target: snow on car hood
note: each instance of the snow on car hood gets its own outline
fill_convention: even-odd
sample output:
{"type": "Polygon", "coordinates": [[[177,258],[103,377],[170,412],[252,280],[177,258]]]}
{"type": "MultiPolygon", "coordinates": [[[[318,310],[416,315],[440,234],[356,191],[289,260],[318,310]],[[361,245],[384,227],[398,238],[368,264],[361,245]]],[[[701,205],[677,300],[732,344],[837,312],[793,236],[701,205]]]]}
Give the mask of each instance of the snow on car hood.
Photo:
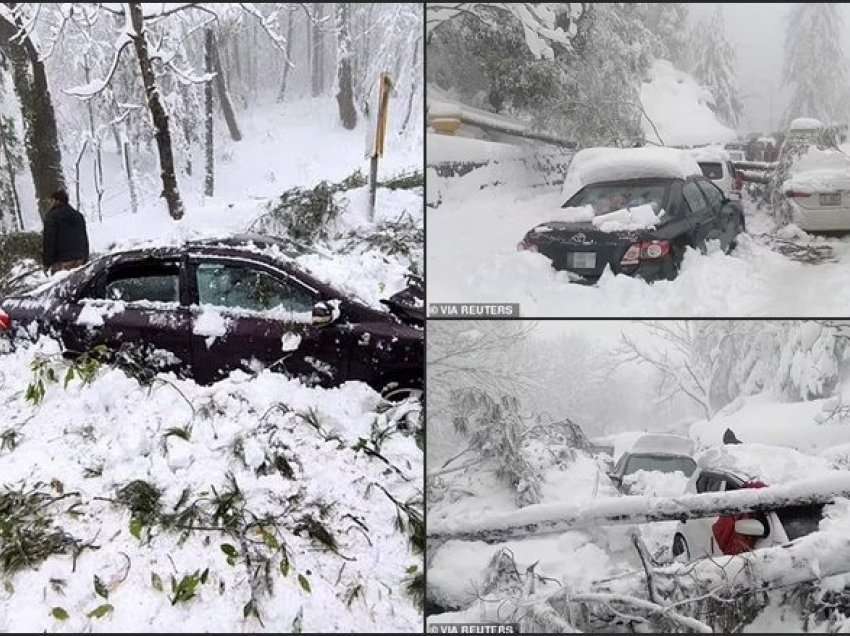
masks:
{"type": "Polygon", "coordinates": [[[835,471],[832,464],[826,457],[807,455],[790,448],[759,444],[736,444],[713,447],[697,456],[697,463],[701,469],[722,470],[747,479],[758,479],[769,485],[775,485],[835,471]]]}
{"type": "Polygon", "coordinates": [[[826,190],[850,190],[850,157],[838,149],[822,149],[810,147],[808,151],[795,162],[789,171],[790,177],[783,183],[783,191],[787,192],[792,191],[813,193],[826,190]]]}
{"type": "Polygon", "coordinates": [[[650,178],[685,178],[689,176],[702,174],[698,164],[688,152],[674,148],[656,147],[631,148],[627,149],[597,147],[580,150],[572,160],[566,176],[562,191],[563,199],[567,200],[586,185],[596,183],[629,179],[650,178]]]}

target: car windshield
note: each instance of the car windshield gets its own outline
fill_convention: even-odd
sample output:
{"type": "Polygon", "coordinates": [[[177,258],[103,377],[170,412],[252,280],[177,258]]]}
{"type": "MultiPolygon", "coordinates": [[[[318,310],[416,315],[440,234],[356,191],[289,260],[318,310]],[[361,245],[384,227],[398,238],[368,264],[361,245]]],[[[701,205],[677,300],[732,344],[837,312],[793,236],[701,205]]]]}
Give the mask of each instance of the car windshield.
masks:
{"type": "Polygon", "coordinates": [[[723,178],[722,163],[706,162],[700,162],[699,166],[704,176],[709,179],[718,180],[723,178]]]}
{"type": "Polygon", "coordinates": [[[669,182],[654,181],[639,183],[604,183],[585,186],[566,203],[564,207],[579,207],[587,205],[592,206],[596,217],[626,208],[632,208],[647,204],[652,205],[656,214],[663,209],[669,186],[669,182]]]}
{"type": "Polygon", "coordinates": [[[819,524],[822,517],[823,505],[799,505],[780,508],[775,511],[778,516],[787,535],[790,541],[812,533],[818,530],[819,524]]]}
{"type": "Polygon", "coordinates": [[[628,460],[625,471],[626,475],[642,470],[649,471],[656,471],[668,473],[679,471],[688,477],[692,474],[696,467],[696,464],[692,458],[683,456],[659,455],[631,455],[628,460]]]}

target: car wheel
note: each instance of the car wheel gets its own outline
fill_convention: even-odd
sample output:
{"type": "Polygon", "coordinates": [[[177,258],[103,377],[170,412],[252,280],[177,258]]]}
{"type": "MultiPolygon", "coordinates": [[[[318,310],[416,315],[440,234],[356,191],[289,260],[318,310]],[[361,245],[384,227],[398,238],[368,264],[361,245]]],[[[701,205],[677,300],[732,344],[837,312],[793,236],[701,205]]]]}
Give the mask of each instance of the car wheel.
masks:
{"type": "Polygon", "coordinates": [[[681,534],[677,533],[674,537],[672,548],[672,553],[675,561],[685,563],[691,560],[689,547],[686,539],[681,534]]]}

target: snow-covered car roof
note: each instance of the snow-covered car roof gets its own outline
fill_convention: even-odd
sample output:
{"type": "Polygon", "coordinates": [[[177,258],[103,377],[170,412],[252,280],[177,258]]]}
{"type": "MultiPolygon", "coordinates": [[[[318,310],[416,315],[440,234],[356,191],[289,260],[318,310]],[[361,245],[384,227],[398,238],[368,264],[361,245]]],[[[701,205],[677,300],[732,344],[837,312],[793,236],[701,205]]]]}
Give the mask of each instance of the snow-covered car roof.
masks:
{"type": "Polygon", "coordinates": [[[789,126],[789,130],[817,130],[823,128],[824,124],[820,121],[814,118],[807,118],[806,117],[794,119],[789,126]]]}
{"type": "Polygon", "coordinates": [[[692,456],[694,449],[694,444],[692,440],[682,436],[670,434],[654,433],[650,433],[642,436],[636,440],[629,451],[631,453],[656,453],[677,455],[692,456]]]}
{"type": "Polygon", "coordinates": [[[826,457],[808,455],[787,447],[759,444],[728,444],[710,448],[698,455],[697,460],[698,467],[702,470],[708,470],[728,473],[737,476],[743,480],[759,480],[769,485],[775,485],[836,470],[826,457]]]}
{"type": "Polygon", "coordinates": [[[837,148],[823,148],[809,147],[807,151],[795,160],[789,171],[789,178],[783,183],[783,192],[789,191],[815,193],[815,192],[850,189],[850,157],[837,148]]]}
{"type": "Polygon", "coordinates": [[[706,146],[689,150],[689,152],[697,163],[709,162],[714,163],[722,163],[730,160],[730,155],[728,150],[718,146],[706,146]]]}
{"type": "Polygon", "coordinates": [[[584,149],[576,153],[570,165],[566,176],[562,193],[565,199],[569,199],[584,186],[596,183],[643,178],[678,178],[683,179],[689,176],[702,174],[698,164],[686,150],[665,147],[619,148],[597,147],[584,149]]]}

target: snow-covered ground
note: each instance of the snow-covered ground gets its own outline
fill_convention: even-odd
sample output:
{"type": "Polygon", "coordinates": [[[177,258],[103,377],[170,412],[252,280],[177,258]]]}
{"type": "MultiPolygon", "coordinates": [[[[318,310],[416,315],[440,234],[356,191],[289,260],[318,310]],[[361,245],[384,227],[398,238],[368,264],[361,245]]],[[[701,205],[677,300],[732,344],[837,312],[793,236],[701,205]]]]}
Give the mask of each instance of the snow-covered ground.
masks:
{"type": "Polygon", "coordinates": [[[527,188],[516,175],[503,175],[500,186],[480,187],[494,180],[495,167],[487,167],[459,178],[443,179],[440,184],[441,205],[427,210],[427,241],[428,303],[473,302],[519,303],[521,315],[532,317],[638,317],[760,317],[845,316],[850,305],[850,287],[845,274],[850,266],[850,239],[816,237],[786,228],[779,238],[831,252],[831,259],[812,264],[781,253],[765,236],[776,235],[769,219],[748,201],[745,206],[749,236],[740,236],[737,248],[728,256],[717,248],[707,254],[688,250],[676,280],[651,283],[606,271],[594,287],[571,283],[568,273],[554,270],[546,256],[516,249],[526,232],[537,225],[557,218],[564,200],[559,188],[527,188]]]}
{"type": "Polygon", "coordinates": [[[0,452],[0,632],[183,631],[190,624],[193,631],[420,632],[421,612],[405,587],[422,569],[422,555],[412,547],[409,520],[391,499],[412,504],[421,497],[422,454],[408,425],[418,414],[413,404],[381,415],[380,396],[359,382],[332,389],[310,388],[275,373],[253,377],[240,373],[207,388],[169,376],[147,388],[117,369],[101,368],[88,386],[75,379],[63,389],[64,367],[57,368],[59,383],[46,382],[45,400],[36,406],[25,399],[34,359],[57,353],[56,345],[44,339],[36,346],[2,356],[0,379],[3,442],[0,452]],[[57,501],[40,506],[40,514],[53,518],[45,530],[60,528],[81,545],[92,544],[74,558],[71,551],[10,570],[4,564],[15,549],[14,518],[22,508],[8,504],[11,491],[36,490],[57,501]],[[140,479],[161,492],[161,518],[135,526],[127,504],[118,502],[121,489],[140,479]],[[394,422],[407,431],[394,429],[380,446],[380,454],[395,468],[355,447],[394,422]],[[171,580],[206,572],[192,599],[175,601],[171,580]],[[165,528],[166,515],[196,509],[196,530],[183,533],[191,515],[165,528]],[[225,516],[215,517],[215,507],[237,487],[240,493],[225,516]],[[333,551],[324,544],[308,519],[322,524],[337,544],[333,551]],[[245,609],[252,597],[252,579],[259,619],[245,609]],[[265,557],[270,568],[252,576],[265,557]],[[102,618],[89,614],[109,604],[102,618]]]}

